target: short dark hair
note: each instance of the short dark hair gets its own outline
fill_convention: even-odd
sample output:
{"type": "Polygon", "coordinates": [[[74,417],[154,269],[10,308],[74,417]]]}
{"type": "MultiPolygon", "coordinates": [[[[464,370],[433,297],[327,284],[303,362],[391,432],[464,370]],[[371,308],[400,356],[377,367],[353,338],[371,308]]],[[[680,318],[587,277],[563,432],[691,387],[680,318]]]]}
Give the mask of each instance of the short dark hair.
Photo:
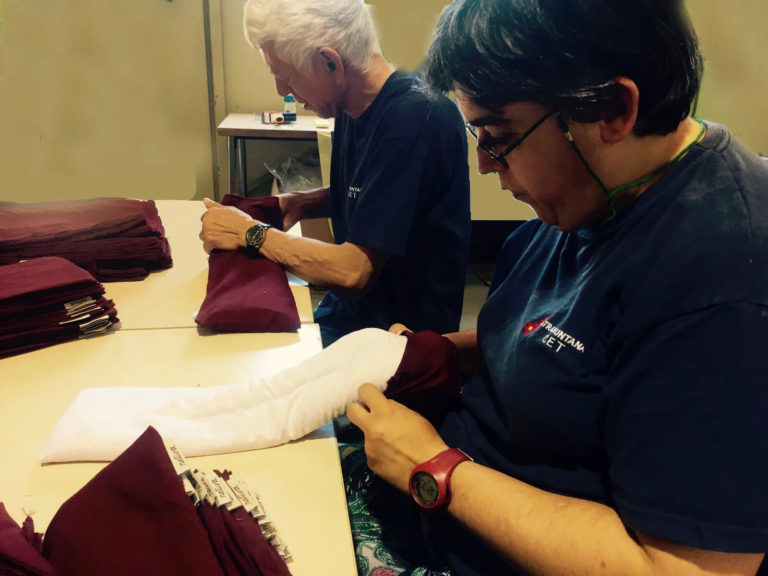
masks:
{"type": "Polygon", "coordinates": [[[613,79],[624,75],[636,82],[640,93],[638,117],[634,131],[638,135],[665,134],[674,130],[689,113],[700,86],[703,65],[697,38],[681,0],[456,0],[442,13],[423,68],[425,77],[432,88],[442,92],[458,87],[479,105],[494,111],[514,101],[536,101],[555,109],[565,117],[582,122],[592,122],[624,112],[621,88],[613,79]]]}

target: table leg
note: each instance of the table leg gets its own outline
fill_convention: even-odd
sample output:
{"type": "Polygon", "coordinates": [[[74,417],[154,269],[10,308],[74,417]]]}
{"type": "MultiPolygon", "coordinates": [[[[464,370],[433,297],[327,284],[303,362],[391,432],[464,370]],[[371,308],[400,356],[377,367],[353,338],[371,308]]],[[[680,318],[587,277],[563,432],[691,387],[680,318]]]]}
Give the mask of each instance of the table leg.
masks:
{"type": "Polygon", "coordinates": [[[243,197],[247,197],[247,182],[246,159],[246,144],[247,140],[244,138],[238,138],[238,146],[239,166],[240,170],[239,175],[240,179],[239,194],[243,197]]]}
{"type": "Polygon", "coordinates": [[[227,153],[229,168],[229,177],[228,194],[236,194],[238,181],[237,178],[237,146],[236,137],[232,136],[227,136],[227,153]]]}

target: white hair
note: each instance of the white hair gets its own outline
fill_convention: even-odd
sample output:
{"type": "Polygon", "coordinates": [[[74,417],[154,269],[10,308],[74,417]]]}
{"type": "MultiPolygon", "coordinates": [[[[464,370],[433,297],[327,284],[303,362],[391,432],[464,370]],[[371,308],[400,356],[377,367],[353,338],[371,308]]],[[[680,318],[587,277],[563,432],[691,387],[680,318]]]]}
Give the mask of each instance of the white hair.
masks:
{"type": "Polygon", "coordinates": [[[247,0],[244,9],[244,26],[246,38],[253,47],[258,48],[269,42],[273,42],[275,55],[296,68],[308,73],[312,72],[312,61],[318,47],[327,46],[338,52],[345,66],[364,73],[374,57],[381,54],[376,32],[368,7],[363,0],[247,0]]]}

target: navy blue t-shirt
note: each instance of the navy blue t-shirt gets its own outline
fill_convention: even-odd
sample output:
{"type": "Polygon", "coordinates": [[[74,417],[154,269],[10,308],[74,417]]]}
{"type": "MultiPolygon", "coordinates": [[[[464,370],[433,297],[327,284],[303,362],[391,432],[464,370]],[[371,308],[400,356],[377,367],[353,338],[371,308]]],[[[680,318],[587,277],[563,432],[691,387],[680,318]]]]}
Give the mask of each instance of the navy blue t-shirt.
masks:
{"type": "MultiPolygon", "coordinates": [[[[481,369],[464,385],[462,410],[449,416],[440,431],[447,443],[464,449],[477,461],[547,491],[603,503],[616,509],[628,528],[705,549],[758,553],[768,551],[768,384],[765,346],[768,341],[768,164],[736,142],[726,128],[710,123],[705,138],[610,224],[566,233],[533,219],[510,235],[500,255],[488,299],[478,317],[481,369]]],[[[430,519],[429,538],[459,574],[509,574],[511,569],[449,520],[430,519]]]]}
{"type": "Polygon", "coordinates": [[[315,312],[315,321],[338,336],[366,327],[389,328],[394,322],[401,322],[413,330],[431,329],[441,333],[458,330],[461,313],[470,239],[469,180],[466,133],[463,120],[455,104],[445,97],[428,94],[417,77],[398,71],[390,76],[369,108],[357,120],[341,113],[335,120],[331,161],[330,198],[334,241],[338,244],[346,242],[387,252],[390,256],[378,279],[369,291],[360,298],[330,290],[315,312]]]}

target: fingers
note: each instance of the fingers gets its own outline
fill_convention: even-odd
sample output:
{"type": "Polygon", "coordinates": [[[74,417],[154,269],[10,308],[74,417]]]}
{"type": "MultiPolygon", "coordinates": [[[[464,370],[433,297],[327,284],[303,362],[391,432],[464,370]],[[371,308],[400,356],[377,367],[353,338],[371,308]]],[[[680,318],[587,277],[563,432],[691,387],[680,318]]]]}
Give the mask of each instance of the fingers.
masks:
{"type": "Polygon", "coordinates": [[[404,332],[408,332],[412,333],[412,330],[411,330],[404,325],[400,323],[395,323],[390,327],[388,331],[395,334],[400,335],[404,333],[404,332]]]}
{"type": "Polygon", "coordinates": [[[359,401],[351,403],[347,408],[346,414],[348,419],[354,424],[362,429],[367,418],[376,406],[380,406],[382,402],[387,402],[386,397],[373,385],[369,383],[365,383],[360,386],[358,390],[358,395],[359,401]]]}
{"type": "Polygon", "coordinates": [[[361,402],[369,408],[369,411],[376,409],[377,405],[381,405],[382,402],[388,402],[385,396],[377,387],[370,383],[363,383],[358,389],[358,396],[361,402]]]}
{"type": "Polygon", "coordinates": [[[350,422],[355,425],[362,429],[363,428],[362,424],[368,414],[369,415],[367,408],[358,402],[353,402],[347,406],[346,415],[350,422]]]}
{"type": "Polygon", "coordinates": [[[203,202],[206,210],[201,216],[201,221],[205,222],[205,218],[209,213],[208,211],[212,208],[218,207],[222,207],[222,205],[208,198],[203,198],[203,202]]]}

